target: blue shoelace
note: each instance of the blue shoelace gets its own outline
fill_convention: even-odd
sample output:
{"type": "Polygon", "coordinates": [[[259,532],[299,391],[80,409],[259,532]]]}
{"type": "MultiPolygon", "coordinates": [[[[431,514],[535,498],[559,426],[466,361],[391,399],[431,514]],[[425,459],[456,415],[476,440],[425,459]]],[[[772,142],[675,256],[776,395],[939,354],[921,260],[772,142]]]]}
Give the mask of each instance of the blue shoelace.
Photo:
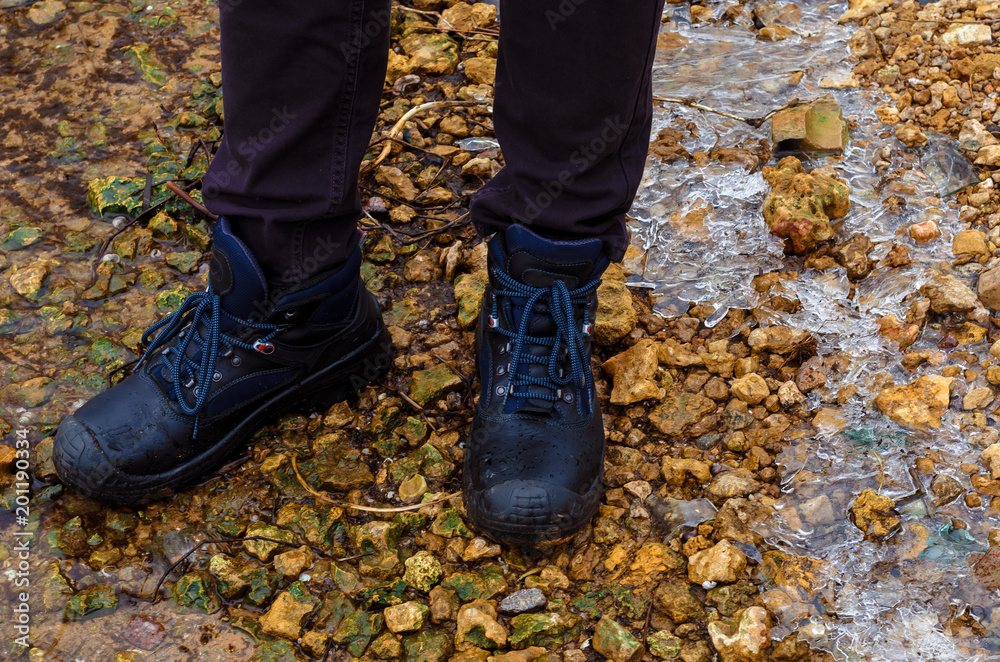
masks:
{"type": "Polygon", "coordinates": [[[214,369],[220,354],[220,344],[226,348],[221,356],[230,356],[233,347],[270,353],[266,348],[274,348],[269,342],[281,329],[280,325],[263,323],[238,318],[228,313],[222,308],[220,295],[214,293],[210,285],[207,291],[190,294],[176,311],[155,323],[144,332],[141,341],[146,349],[133,371],[137,370],[160,348],[175,338],[179,338],[175,347],[168,347],[161,352],[162,367],[167,369],[172,385],[171,394],[184,414],[195,417],[194,435],[197,436],[198,420],[205,405],[210,389],[205,382],[221,379],[221,374],[214,369]],[[251,344],[221,332],[220,321],[222,315],[241,329],[252,328],[268,332],[251,344]],[[183,397],[182,388],[190,388],[194,390],[195,402],[191,407],[183,397]],[[196,343],[201,361],[196,361],[186,355],[191,342],[196,343]],[[203,323],[207,330],[208,338],[202,339],[198,330],[203,323]]]}
{"type": "Polygon", "coordinates": [[[593,380],[582,338],[593,330],[588,311],[584,310],[583,331],[577,326],[574,314],[574,306],[587,306],[590,296],[600,285],[600,279],[594,279],[573,290],[569,290],[563,281],[558,280],[550,287],[536,287],[517,281],[503,270],[496,267],[493,272],[498,282],[504,289],[495,290],[489,325],[491,329],[511,339],[512,343],[509,372],[509,388],[504,396],[505,400],[510,397],[556,402],[562,399],[561,388],[572,382],[582,391],[589,390],[593,380]],[[528,335],[528,329],[536,304],[548,302],[549,312],[556,326],[556,335],[541,337],[528,335]],[[500,327],[498,302],[501,297],[507,299],[506,310],[509,319],[513,319],[511,298],[522,298],[526,300],[522,310],[516,332],[500,327]],[[536,364],[547,366],[547,377],[533,377],[522,373],[517,369],[523,364],[536,364]],[[536,356],[525,350],[530,344],[551,347],[548,356],[536,356]],[[570,363],[570,373],[563,377],[561,367],[567,357],[570,363]],[[529,391],[525,388],[533,385],[545,388],[546,392],[529,391]]]}

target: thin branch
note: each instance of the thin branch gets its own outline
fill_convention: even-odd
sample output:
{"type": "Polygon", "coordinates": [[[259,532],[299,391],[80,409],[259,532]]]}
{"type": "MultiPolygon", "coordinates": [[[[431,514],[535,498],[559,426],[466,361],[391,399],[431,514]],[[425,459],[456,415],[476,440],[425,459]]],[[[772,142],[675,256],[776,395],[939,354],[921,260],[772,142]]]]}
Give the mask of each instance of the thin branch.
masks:
{"type": "Polygon", "coordinates": [[[691,98],[682,98],[654,96],[653,100],[668,103],[674,103],[687,106],[701,111],[708,112],[746,123],[754,128],[758,128],[775,114],[785,109],[799,104],[801,102],[797,99],[793,99],[784,105],[774,110],[759,118],[749,118],[713,108],[697,102],[691,98]]]}
{"type": "MultiPolygon", "coordinates": [[[[465,106],[484,105],[493,102],[491,101],[438,101],[428,102],[412,108],[405,113],[392,127],[386,137],[391,138],[397,136],[402,129],[406,122],[422,111],[442,107],[456,107],[465,106]]],[[[368,165],[368,169],[376,169],[388,156],[391,151],[391,143],[387,143],[381,153],[373,162],[368,165]]]]}
{"type": "Polygon", "coordinates": [[[218,216],[209,211],[206,207],[192,198],[189,194],[179,187],[172,181],[166,181],[165,186],[192,207],[198,211],[214,220],[218,219],[218,216]]]}
{"type": "Polygon", "coordinates": [[[290,456],[292,467],[299,482],[310,494],[326,503],[340,507],[368,512],[383,513],[397,513],[418,510],[426,506],[449,500],[460,495],[461,491],[446,494],[426,502],[396,507],[373,507],[337,501],[324,492],[317,491],[307,484],[298,469],[295,455],[290,456]]]}

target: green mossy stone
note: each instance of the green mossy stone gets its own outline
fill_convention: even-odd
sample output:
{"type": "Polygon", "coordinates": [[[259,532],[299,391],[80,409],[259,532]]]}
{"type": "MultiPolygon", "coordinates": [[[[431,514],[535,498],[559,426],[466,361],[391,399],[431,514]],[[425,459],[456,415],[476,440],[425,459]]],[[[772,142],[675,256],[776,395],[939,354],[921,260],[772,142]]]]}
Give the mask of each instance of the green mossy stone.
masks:
{"type": "Polygon", "coordinates": [[[398,578],[390,581],[382,582],[361,589],[356,596],[360,601],[362,610],[378,610],[401,603],[407,587],[406,583],[398,578]]]}
{"type": "Polygon", "coordinates": [[[40,228],[28,226],[22,226],[8,233],[2,244],[0,244],[0,250],[9,251],[14,251],[23,249],[33,245],[39,242],[43,236],[43,232],[40,228]]]}
{"type": "Polygon", "coordinates": [[[507,589],[507,583],[499,566],[489,566],[477,570],[454,573],[441,582],[441,586],[455,592],[464,603],[477,599],[489,599],[507,589]]]}
{"type": "Polygon", "coordinates": [[[85,588],[71,597],[66,606],[66,619],[75,620],[106,609],[114,609],[118,603],[118,598],[112,585],[99,583],[85,588]]]}
{"type": "Polygon", "coordinates": [[[406,55],[410,56],[415,72],[431,75],[450,75],[455,73],[459,61],[458,52],[458,44],[448,35],[441,33],[425,33],[413,32],[399,40],[399,44],[406,55]]]}
{"type": "Polygon", "coordinates": [[[512,632],[508,639],[508,645],[513,649],[517,650],[533,646],[539,646],[547,648],[557,648],[577,639],[582,628],[582,618],[570,613],[557,613],[549,612],[539,614],[520,614],[511,619],[512,632]]]}
{"type": "Polygon", "coordinates": [[[474,328],[478,320],[488,281],[485,271],[478,271],[473,273],[462,274],[456,277],[454,284],[454,294],[458,307],[458,320],[463,329],[470,329],[474,328]]]}
{"type": "Polygon", "coordinates": [[[300,653],[294,643],[283,640],[261,641],[252,656],[247,662],[306,662],[307,659],[300,653]]]}
{"type": "Polygon", "coordinates": [[[166,254],[166,260],[167,264],[182,273],[189,274],[197,270],[200,261],[203,256],[202,251],[185,251],[166,254]]]}
{"type": "Polygon", "coordinates": [[[474,535],[468,528],[455,508],[445,508],[440,511],[434,520],[431,525],[431,533],[447,538],[451,538],[457,536],[471,539],[474,535]]]}
{"type": "Polygon", "coordinates": [[[270,562],[275,554],[295,546],[296,541],[292,533],[272,525],[261,522],[255,522],[249,526],[246,532],[246,538],[262,537],[289,543],[285,545],[267,540],[245,540],[242,544],[245,551],[251,556],[265,563],[270,562]]]}
{"type": "Polygon", "coordinates": [[[662,659],[675,659],[679,657],[682,647],[682,643],[680,639],[667,630],[662,630],[650,635],[647,639],[647,645],[651,654],[662,659]]]}
{"type": "Polygon", "coordinates": [[[400,482],[407,479],[416,474],[420,474],[431,480],[442,480],[448,477],[455,469],[455,465],[446,459],[438,448],[430,444],[426,444],[408,456],[392,463],[389,467],[388,474],[391,481],[400,482]]]}
{"type": "Polygon", "coordinates": [[[216,588],[223,599],[230,600],[236,599],[248,586],[248,582],[241,572],[245,569],[239,566],[234,560],[222,554],[215,554],[209,561],[208,570],[216,582],[216,588]]]}
{"type": "Polygon", "coordinates": [[[357,554],[366,554],[358,561],[358,571],[363,575],[382,580],[392,579],[403,574],[404,566],[399,557],[399,540],[401,533],[401,528],[397,523],[381,521],[372,521],[351,529],[351,535],[357,554]]]}
{"type": "Polygon", "coordinates": [[[94,365],[105,365],[116,360],[124,359],[128,355],[126,351],[108,338],[99,338],[91,344],[87,357],[90,363],[94,365]]]}
{"type": "Polygon", "coordinates": [[[127,535],[136,528],[137,524],[135,517],[132,513],[124,511],[116,511],[112,510],[107,513],[103,524],[103,528],[108,538],[117,541],[124,540],[127,535]]]}
{"type": "Polygon", "coordinates": [[[152,48],[146,43],[139,43],[123,49],[132,65],[145,81],[162,88],[167,79],[164,66],[159,60],[152,48]]]}
{"type": "Polygon", "coordinates": [[[144,178],[128,178],[112,176],[110,177],[93,179],[88,182],[87,200],[92,209],[99,215],[121,213],[133,216],[140,212],[142,207],[141,194],[144,187],[144,178]]]}
{"type": "Polygon", "coordinates": [[[425,630],[419,633],[403,637],[403,646],[406,662],[443,662],[451,656],[453,649],[451,637],[437,630],[425,630]]]}
{"type": "Polygon", "coordinates": [[[594,650],[609,659],[620,662],[624,662],[636,659],[641,653],[643,645],[640,641],[613,619],[606,616],[601,619],[596,628],[592,641],[594,650]]]}
{"type": "Polygon", "coordinates": [[[282,581],[279,575],[265,568],[251,566],[242,571],[241,578],[246,584],[248,588],[245,599],[250,605],[261,606],[268,602],[282,581]]]}
{"type": "Polygon", "coordinates": [[[202,221],[196,224],[189,223],[185,227],[186,236],[190,244],[200,251],[204,252],[208,250],[211,244],[211,234],[206,222],[202,221]]]}
{"type": "Polygon", "coordinates": [[[314,455],[310,460],[298,464],[301,475],[313,489],[329,491],[348,491],[367,487],[375,483],[375,478],[365,461],[360,451],[346,442],[337,434],[330,434],[319,438],[313,444],[314,455]]]}
{"type": "Polygon", "coordinates": [[[40,592],[42,606],[46,613],[50,613],[65,610],[69,597],[73,594],[73,590],[68,581],[62,572],[57,561],[51,561],[46,563],[36,588],[40,592]]]}
{"type": "Polygon", "coordinates": [[[159,292],[156,296],[155,302],[158,309],[164,313],[171,313],[178,309],[186,298],[191,294],[191,290],[179,283],[166,290],[159,292]]]}
{"type": "Polygon", "coordinates": [[[186,574],[180,578],[171,590],[172,597],[181,607],[192,608],[211,614],[217,612],[222,606],[221,600],[216,593],[210,574],[204,570],[197,570],[186,574]]]}
{"type": "Polygon", "coordinates": [[[331,631],[336,630],[342,620],[348,615],[356,611],[351,601],[344,593],[337,591],[330,591],[325,594],[322,603],[315,616],[313,623],[313,628],[331,631]]]}
{"type": "Polygon", "coordinates": [[[409,382],[409,396],[422,407],[458,388],[463,384],[463,380],[446,365],[438,364],[429,369],[415,371],[411,374],[409,382]]]}
{"type": "Polygon", "coordinates": [[[623,614],[632,619],[640,619],[644,617],[648,610],[652,597],[648,590],[626,588],[620,585],[616,584],[612,586],[612,593],[616,603],[623,614]]]}
{"type": "Polygon", "coordinates": [[[370,261],[381,264],[392,262],[396,256],[395,244],[390,236],[386,235],[374,242],[366,242],[367,246],[366,256],[370,261]]]}
{"type": "Polygon", "coordinates": [[[354,657],[360,657],[367,648],[370,641],[382,630],[384,623],[384,617],[380,614],[373,614],[358,610],[343,618],[334,632],[331,638],[333,642],[343,647],[354,657]]]}
{"type": "Polygon", "coordinates": [[[362,262],[360,270],[361,276],[368,290],[374,293],[381,291],[385,285],[381,269],[370,262],[362,262]]]}
{"type": "Polygon", "coordinates": [[[709,604],[714,605],[723,616],[733,616],[742,609],[750,605],[757,590],[753,583],[741,578],[737,583],[717,587],[708,591],[705,599],[709,604]]]}
{"type": "Polygon", "coordinates": [[[420,320],[426,312],[416,301],[417,290],[411,289],[405,293],[402,299],[394,303],[391,309],[384,314],[384,319],[387,326],[403,326],[420,320]]]}
{"type": "Polygon", "coordinates": [[[325,504],[307,505],[292,502],[284,505],[279,511],[276,521],[278,526],[295,532],[310,544],[324,548],[329,548],[332,543],[330,536],[339,532],[343,532],[346,520],[344,510],[338,507],[325,504]]]}
{"type": "Polygon", "coordinates": [[[165,240],[174,240],[180,237],[182,229],[179,223],[164,212],[159,212],[148,222],[148,229],[152,232],[152,236],[156,239],[165,240]]]}

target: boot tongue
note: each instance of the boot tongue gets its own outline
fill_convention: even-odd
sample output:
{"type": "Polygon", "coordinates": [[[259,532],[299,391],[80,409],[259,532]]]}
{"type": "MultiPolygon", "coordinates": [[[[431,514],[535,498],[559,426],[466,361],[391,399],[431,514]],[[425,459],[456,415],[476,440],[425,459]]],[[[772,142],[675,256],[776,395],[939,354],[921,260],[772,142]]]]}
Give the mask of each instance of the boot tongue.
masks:
{"type": "Polygon", "coordinates": [[[571,241],[559,241],[543,238],[521,225],[510,225],[505,234],[508,273],[517,280],[535,287],[550,287],[558,280],[562,280],[571,291],[591,278],[599,277],[607,261],[602,260],[603,244],[602,240],[595,238],[571,241]]]}
{"type": "MultiPolygon", "coordinates": [[[[210,281],[213,291],[220,296],[223,310],[235,317],[242,319],[262,319],[268,295],[267,282],[257,262],[245,244],[232,233],[228,222],[224,217],[220,217],[216,224],[213,235],[213,246],[210,270],[210,281]]],[[[226,332],[236,325],[223,315],[220,321],[221,331],[226,332]]]]}
{"type": "MultiPolygon", "coordinates": [[[[600,277],[609,262],[603,254],[603,241],[597,238],[572,241],[557,241],[544,238],[519,225],[512,225],[506,230],[504,242],[507,272],[512,278],[531,286],[549,289],[556,281],[562,281],[568,290],[577,289],[592,279],[600,277]]],[[[550,301],[539,302],[532,311],[525,311],[526,300],[516,297],[511,300],[513,306],[514,324],[518,325],[523,315],[529,314],[527,329],[528,334],[537,337],[554,336],[558,330],[549,310],[550,301]]],[[[507,405],[510,411],[528,411],[543,413],[551,412],[551,403],[543,399],[524,397],[511,399],[507,405]]],[[[517,372],[533,377],[545,378],[548,373],[546,366],[535,364],[521,364],[517,372]]],[[[530,345],[523,348],[526,352],[538,357],[546,357],[552,348],[544,345],[530,345]]],[[[552,392],[550,388],[538,385],[530,385],[521,390],[530,393],[552,392]]]]}

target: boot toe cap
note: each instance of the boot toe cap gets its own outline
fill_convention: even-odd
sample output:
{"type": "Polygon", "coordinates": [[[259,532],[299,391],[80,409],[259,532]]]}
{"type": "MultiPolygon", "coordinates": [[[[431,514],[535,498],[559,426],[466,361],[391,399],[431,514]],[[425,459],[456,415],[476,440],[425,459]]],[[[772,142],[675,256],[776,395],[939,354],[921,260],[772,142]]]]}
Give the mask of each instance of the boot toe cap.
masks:
{"type": "Polygon", "coordinates": [[[91,498],[108,499],[107,490],[115,485],[116,469],[102,449],[100,444],[84,423],[71,415],[64,420],[59,427],[53,442],[53,461],[56,471],[63,483],[79,493],[91,498]]]}
{"type": "Polygon", "coordinates": [[[471,494],[466,507],[475,527],[500,541],[516,544],[531,545],[554,542],[571,536],[584,527],[593,515],[600,497],[600,490],[589,490],[583,495],[559,485],[535,479],[514,479],[498,483],[478,493],[471,494]]]}

